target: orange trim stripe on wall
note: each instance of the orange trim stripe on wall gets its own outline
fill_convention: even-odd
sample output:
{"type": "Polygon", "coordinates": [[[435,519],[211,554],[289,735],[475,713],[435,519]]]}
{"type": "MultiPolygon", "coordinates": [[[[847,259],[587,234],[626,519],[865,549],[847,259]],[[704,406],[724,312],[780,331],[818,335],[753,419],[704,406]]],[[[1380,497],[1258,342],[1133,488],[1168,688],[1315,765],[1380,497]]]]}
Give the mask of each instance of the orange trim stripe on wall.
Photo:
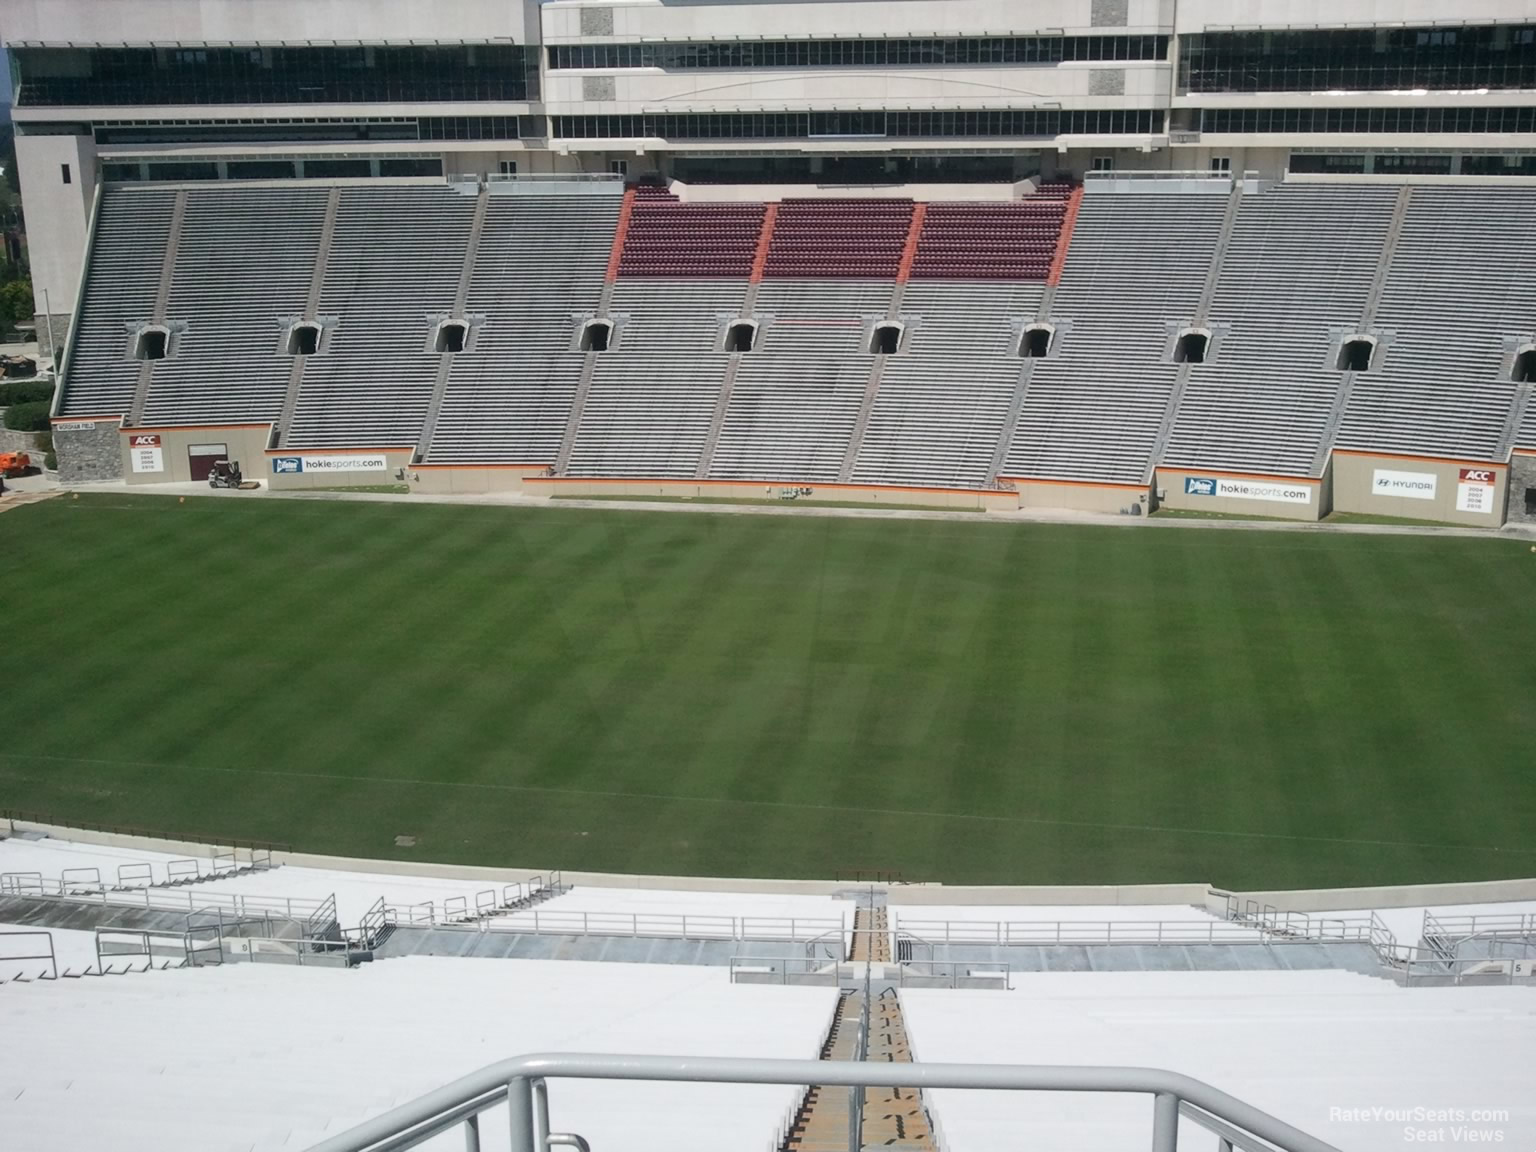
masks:
{"type": "Polygon", "coordinates": [[[1494,461],[1460,458],[1439,457],[1424,455],[1356,450],[1334,449],[1334,455],[1416,461],[1461,466],[1469,466],[1483,468],[1507,468],[1507,464],[1494,461]]]}
{"type": "Polygon", "coordinates": [[[1134,484],[1058,479],[999,476],[999,480],[1015,484],[1048,485],[1118,490],[1146,492],[1151,488],[1151,484],[1134,484]]]}
{"type": "Polygon", "coordinates": [[[204,424],[184,425],[154,426],[147,425],[123,427],[119,432],[126,434],[162,433],[175,432],[270,429],[271,424],[267,422],[253,423],[204,424]]]}
{"type": "Polygon", "coordinates": [[[1201,468],[1164,465],[1157,468],[1157,472],[1162,472],[1226,478],[1251,479],[1289,483],[1321,484],[1322,480],[1317,478],[1272,474],[1225,471],[1201,468]]]}
{"type": "Polygon", "coordinates": [[[749,278],[750,283],[759,283],[763,280],[767,261],[775,229],[779,206],[778,202],[771,202],[766,205],[759,238],[749,278]]]}
{"type": "Polygon", "coordinates": [[[1080,185],[1074,188],[1069,198],[1066,212],[1058,239],[1058,243],[1047,278],[1047,284],[1052,285],[1058,284],[1063,271],[1069,247],[1085,188],[1080,185]]]}
{"type": "Polygon", "coordinates": [[[636,188],[630,187],[625,191],[605,278],[606,283],[615,283],[619,274],[624,246],[636,196],[636,188]]]}
{"type": "Polygon", "coordinates": [[[924,225],[927,209],[927,202],[920,202],[915,205],[906,242],[898,271],[897,282],[902,284],[909,282],[924,225]]]}
{"type": "Polygon", "coordinates": [[[561,484],[712,486],[747,487],[767,486],[809,487],[814,489],[938,493],[1007,497],[1008,493],[985,489],[899,486],[891,485],[836,483],[806,484],[802,481],[786,480],[727,480],[668,477],[647,478],[639,477],[603,477],[535,476],[524,478],[530,482],[561,484]]]}

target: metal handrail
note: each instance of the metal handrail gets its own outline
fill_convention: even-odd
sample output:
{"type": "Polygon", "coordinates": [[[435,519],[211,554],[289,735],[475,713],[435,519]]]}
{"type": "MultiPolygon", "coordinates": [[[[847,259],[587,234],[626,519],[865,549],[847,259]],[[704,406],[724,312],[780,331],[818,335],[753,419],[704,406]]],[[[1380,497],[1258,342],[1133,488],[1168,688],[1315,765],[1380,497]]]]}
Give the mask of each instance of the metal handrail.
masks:
{"type": "Polygon", "coordinates": [[[52,899],[111,907],[128,907],[154,911],[190,912],[205,909],[221,908],[243,916],[250,913],[280,914],[289,919],[302,919],[314,913],[325,902],[301,898],[211,892],[189,885],[172,887],[158,886],[115,888],[85,888],[73,890],[61,879],[43,877],[37,873],[0,873],[0,895],[52,899]]]}
{"type": "Polygon", "coordinates": [[[483,174],[475,173],[450,173],[445,176],[445,182],[449,184],[484,183],[623,183],[626,177],[612,173],[506,173],[496,172],[483,174]]]}
{"type": "MultiPolygon", "coordinates": [[[[440,1122],[451,1113],[467,1127],[474,1117],[505,1100],[509,1111],[510,1152],[545,1152],[551,1134],[543,1083],[552,1077],[628,1081],[882,1087],[890,1082],[890,1065],[882,1063],[572,1053],[525,1055],[497,1062],[313,1146],[309,1152],[381,1152],[408,1149],[445,1130],[440,1122]]],[[[1285,1152],[1339,1152],[1331,1145],[1208,1084],[1175,1072],[1153,1068],[958,1064],[913,1064],[902,1067],[902,1084],[918,1090],[966,1089],[1134,1094],[1154,1097],[1152,1152],[1176,1152],[1180,1114],[1201,1125],[1207,1116],[1285,1152]]],[[[478,1147],[478,1124],[471,1147],[478,1147]]]]}
{"type": "Polygon", "coordinates": [[[1426,939],[1432,936],[1441,936],[1462,939],[1478,936],[1536,936],[1536,913],[1489,913],[1454,916],[1436,916],[1426,909],[1423,922],[1423,935],[1426,939]]]}
{"type": "MultiPolygon", "coordinates": [[[[46,975],[40,972],[36,979],[57,979],[58,973],[57,957],[51,932],[44,930],[8,930],[0,931],[0,941],[25,937],[41,937],[47,942],[47,951],[27,954],[0,955],[0,963],[8,964],[13,961],[23,961],[46,960],[49,966],[46,975]]],[[[26,980],[32,978],[24,976],[19,970],[15,978],[26,980]]],[[[0,973],[0,983],[5,982],[3,973],[0,973]]]]}
{"type": "MultiPolygon", "coordinates": [[[[1202,920],[1006,921],[917,920],[897,917],[892,929],[932,943],[1011,945],[1096,945],[1119,944],[1161,945],[1274,943],[1266,937],[1276,929],[1259,922],[1202,920]]],[[[1354,935],[1329,935],[1328,939],[1368,939],[1369,922],[1361,918],[1354,935]]]]}
{"type": "Polygon", "coordinates": [[[924,959],[903,962],[897,969],[897,982],[900,987],[932,987],[925,982],[934,980],[947,981],[947,987],[954,988],[988,985],[1003,990],[1012,990],[1012,965],[1005,963],[991,963],[983,961],[960,961],[924,959]]]}
{"type": "Polygon", "coordinates": [[[846,924],[840,919],[749,917],[701,915],[548,911],[532,908],[501,913],[479,925],[478,931],[564,935],[593,935],[703,939],[811,941],[827,935],[846,931],[846,924]]]}

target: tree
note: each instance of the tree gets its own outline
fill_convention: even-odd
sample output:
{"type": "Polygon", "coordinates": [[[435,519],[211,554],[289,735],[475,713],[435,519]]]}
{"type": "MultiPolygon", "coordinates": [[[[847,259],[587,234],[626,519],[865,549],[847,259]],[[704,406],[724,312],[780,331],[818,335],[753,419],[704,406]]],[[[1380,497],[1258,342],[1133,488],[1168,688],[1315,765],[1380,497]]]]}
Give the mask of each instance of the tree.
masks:
{"type": "Polygon", "coordinates": [[[0,285],[0,317],[10,324],[30,323],[35,313],[31,281],[27,279],[19,279],[0,285]]]}

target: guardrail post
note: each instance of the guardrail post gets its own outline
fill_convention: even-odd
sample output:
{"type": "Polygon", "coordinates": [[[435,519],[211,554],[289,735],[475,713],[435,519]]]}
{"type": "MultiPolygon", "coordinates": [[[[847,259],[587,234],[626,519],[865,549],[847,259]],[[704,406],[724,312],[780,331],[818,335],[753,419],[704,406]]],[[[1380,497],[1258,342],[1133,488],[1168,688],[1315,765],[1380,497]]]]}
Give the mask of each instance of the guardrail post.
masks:
{"type": "Polygon", "coordinates": [[[550,1125],[547,1081],[541,1078],[532,1082],[534,1137],[537,1152],[546,1152],[549,1143],[550,1125]]]}
{"type": "Polygon", "coordinates": [[[533,1089],[531,1080],[526,1075],[510,1078],[507,1088],[509,1127],[509,1152],[535,1152],[534,1142],[533,1089]]]}
{"type": "Polygon", "coordinates": [[[1152,1152],[1176,1152],[1178,1139],[1179,1115],[1179,1101],[1176,1095],[1166,1092],[1158,1092],[1154,1099],[1153,1135],[1152,1152]]]}

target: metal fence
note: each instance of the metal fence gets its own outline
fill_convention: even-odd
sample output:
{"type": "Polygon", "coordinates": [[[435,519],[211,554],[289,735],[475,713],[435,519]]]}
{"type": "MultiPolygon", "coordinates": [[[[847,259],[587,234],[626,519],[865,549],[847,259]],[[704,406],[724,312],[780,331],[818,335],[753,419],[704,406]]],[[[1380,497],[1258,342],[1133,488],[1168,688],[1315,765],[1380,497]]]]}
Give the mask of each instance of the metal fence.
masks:
{"type": "Polygon", "coordinates": [[[973,962],[915,959],[901,963],[897,970],[897,982],[900,987],[927,988],[989,988],[1001,990],[1011,990],[1012,967],[1007,964],[980,964],[973,962]]]}
{"type": "MultiPolygon", "coordinates": [[[[890,1064],[828,1061],[578,1054],[539,1054],[500,1061],[312,1147],[311,1152],[398,1152],[460,1127],[467,1152],[480,1152],[479,1115],[504,1103],[508,1110],[510,1152],[543,1152],[552,1145],[587,1146],[578,1136],[552,1132],[546,1081],[567,1078],[621,1081],[845,1086],[859,1088],[888,1086],[892,1073],[890,1064]]],[[[920,1090],[965,1089],[1131,1094],[1152,1097],[1151,1152],[1177,1152],[1181,1116],[1215,1134],[1224,1152],[1339,1152],[1333,1146],[1205,1083],[1177,1073],[1151,1068],[949,1064],[909,1064],[901,1066],[901,1084],[920,1090]]]]}
{"type": "Polygon", "coordinates": [[[983,921],[921,920],[899,917],[893,926],[894,932],[932,944],[971,944],[1001,946],[1107,945],[1116,944],[1165,945],[1266,943],[1265,930],[1257,925],[1211,918],[1205,921],[1133,920],[1079,921],[1024,920],[983,921]]]}
{"type": "Polygon", "coordinates": [[[393,907],[396,925],[472,927],[480,931],[548,935],[643,937],[713,940],[809,942],[847,931],[845,920],[825,918],[814,919],[671,914],[580,912],[527,910],[495,914],[494,919],[469,916],[464,920],[436,918],[431,914],[406,907],[393,907]]]}
{"type": "Polygon", "coordinates": [[[58,967],[51,932],[36,930],[0,930],[0,984],[13,980],[24,982],[36,979],[57,979],[58,967]],[[46,967],[12,969],[13,962],[28,965],[35,962],[46,962],[46,967]]]}
{"type": "Polygon", "coordinates": [[[149,911],[191,912],[218,907],[238,917],[268,913],[296,920],[305,920],[321,907],[324,901],[289,897],[274,897],[209,891],[195,887],[104,887],[96,883],[78,882],[72,884],[63,878],[49,878],[37,873],[0,873],[0,896],[44,898],[108,907],[141,909],[149,911]]]}

